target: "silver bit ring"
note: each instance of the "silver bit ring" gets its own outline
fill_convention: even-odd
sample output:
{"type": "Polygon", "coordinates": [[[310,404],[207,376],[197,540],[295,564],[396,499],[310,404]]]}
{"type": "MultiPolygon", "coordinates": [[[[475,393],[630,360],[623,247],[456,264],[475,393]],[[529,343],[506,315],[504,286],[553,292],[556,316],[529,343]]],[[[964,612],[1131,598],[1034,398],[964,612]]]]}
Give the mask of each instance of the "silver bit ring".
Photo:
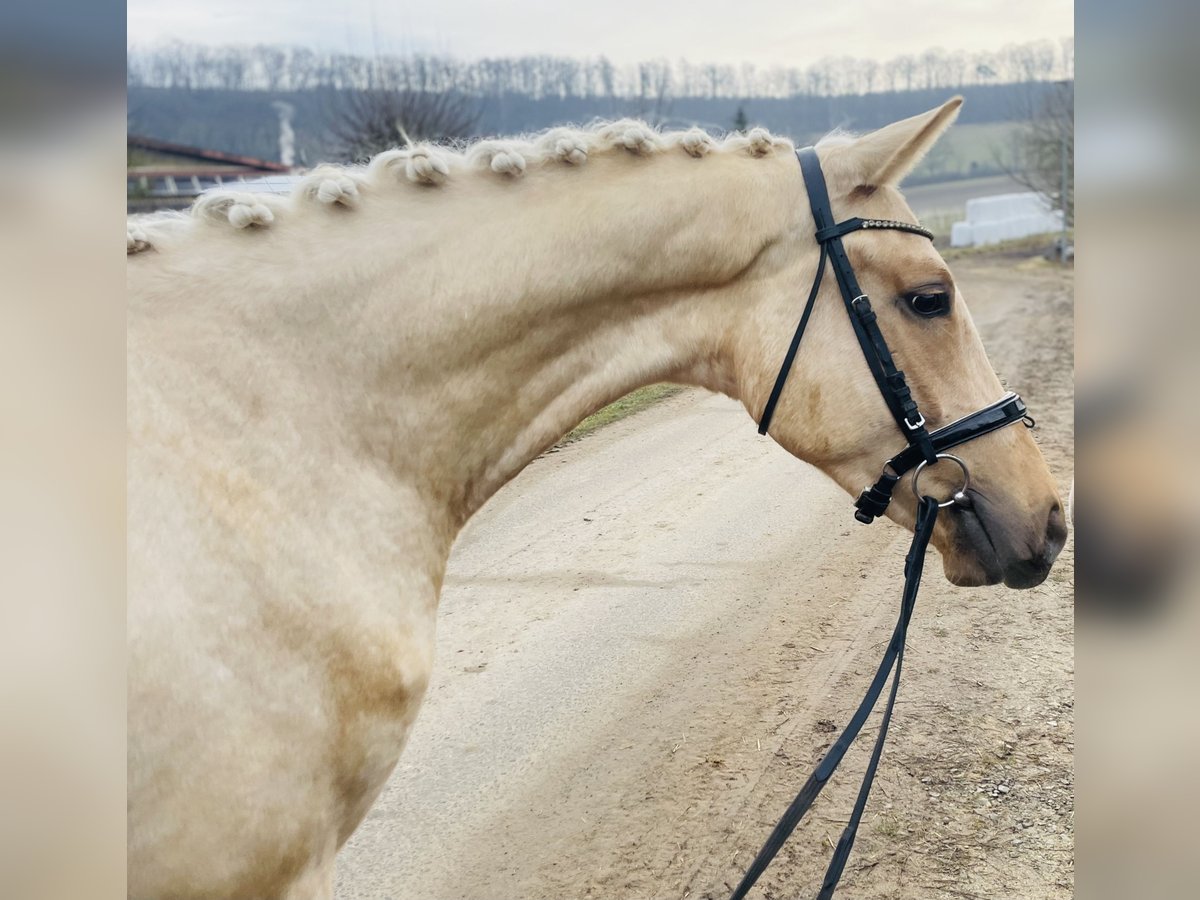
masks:
{"type": "MultiPolygon", "coordinates": [[[[935,454],[938,460],[951,460],[961,468],[963,476],[963,484],[948,500],[938,502],[939,509],[954,505],[960,505],[965,506],[970,504],[970,499],[966,493],[970,483],[970,476],[968,467],[962,459],[954,455],[946,453],[935,454]]],[[[929,465],[928,461],[921,461],[914,471],[912,481],[912,491],[919,501],[923,500],[923,496],[919,488],[919,478],[922,473],[929,465]]]]}

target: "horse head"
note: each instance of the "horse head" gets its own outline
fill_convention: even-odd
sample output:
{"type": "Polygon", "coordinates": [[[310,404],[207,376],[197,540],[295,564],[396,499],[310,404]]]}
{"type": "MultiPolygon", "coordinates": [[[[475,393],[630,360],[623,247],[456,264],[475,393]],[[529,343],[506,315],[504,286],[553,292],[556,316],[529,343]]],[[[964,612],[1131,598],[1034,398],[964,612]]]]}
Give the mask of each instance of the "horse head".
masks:
{"type": "MultiPolygon", "coordinates": [[[[986,355],[966,303],[947,264],[928,239],[909,231],[865,228],[842,238],[861,289],[871,300],[878,324],[932,431],[995,402],[1005,392],[986,355]]],[[[972,474],[964,497],[940,517],[932,540],[941,552],[947,577],[960,586],[1003,583],[1019,589],[1043,582],[1066,539],[1066,521],[1057,487],[1028,428],[1000,428],[955,449],[972,474]]],[[[791,453],[816,465],[854,495],[879,477],[881,464],[906,446],[857,341],[835,279],[828,275],[822,282],[792,375],[785,384],[768,433],[791,453]]],[[[961,100],[955,99],[939,108],[856,139],[836,134],[816,147],[837,222],[853,217],[879,221],[917,222],[898,187],[956,116],[961,100]]],[[[745,316],[739,336],[739,365],[743,373],[743,400],[753,416],[760,416],[821,256],[798,167],[794,228],[764,262],[752,314],[745,316]]],[[[921,473],[921,492],[949,498],[963,483],[958,466],[942,463],[921,473]]],[[[916,500],[908,471],[886,514],[909,528],[915,522],[916,500]]]]}

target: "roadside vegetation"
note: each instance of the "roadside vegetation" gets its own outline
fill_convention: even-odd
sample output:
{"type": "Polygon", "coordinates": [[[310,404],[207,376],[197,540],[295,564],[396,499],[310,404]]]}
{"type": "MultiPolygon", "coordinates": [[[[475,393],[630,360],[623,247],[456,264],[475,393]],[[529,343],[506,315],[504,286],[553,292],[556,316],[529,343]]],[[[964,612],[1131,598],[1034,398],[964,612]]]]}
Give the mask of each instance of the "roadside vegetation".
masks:
{"type": "Polygon", "coordinates": [[[684,386],[673,384],[662,383],[643,387],[633,391],[616,401],[604,407],[588,417],[562,439],[561,444],[573,443],[605,426],[639,412],[683,391],[684,386]]]}

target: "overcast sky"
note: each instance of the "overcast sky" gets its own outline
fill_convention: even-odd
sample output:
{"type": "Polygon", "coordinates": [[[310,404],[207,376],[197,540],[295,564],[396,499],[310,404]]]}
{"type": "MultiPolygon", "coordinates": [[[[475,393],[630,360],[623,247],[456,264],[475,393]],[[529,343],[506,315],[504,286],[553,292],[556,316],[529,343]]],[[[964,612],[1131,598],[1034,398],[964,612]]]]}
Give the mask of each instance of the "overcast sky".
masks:
{"type": "Polygon", "coordinates": [[[127,0],[129,43],[151,44],[172,39],[203,43],[277,43],[370,54],[377,33],[381,52],[438,52],[465,58],[535,54],[590,56],[604,54],[618,63],[658,58],[741,63],[804,65],[822,57],[847,55],[881,60],[938,46],[948,50],[986,50],[1037,39],[1057,39],[1074,34],[1072,0],[643,0],[423,0],[127,0]]]}

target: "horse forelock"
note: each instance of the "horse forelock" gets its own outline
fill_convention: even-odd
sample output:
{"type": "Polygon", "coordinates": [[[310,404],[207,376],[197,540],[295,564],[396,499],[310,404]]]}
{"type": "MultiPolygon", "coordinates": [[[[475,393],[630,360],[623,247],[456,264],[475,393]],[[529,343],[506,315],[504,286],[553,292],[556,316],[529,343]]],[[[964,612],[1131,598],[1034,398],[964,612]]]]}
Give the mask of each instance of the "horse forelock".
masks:
{"type": "Polygon", "coordinates": [[[543,132],[508,139],[484,139],[450,146],[426,143],[417,143],[381,152],[362,165],[319,165],[306,174],[289,195],[216,190],[201,195],[186,214],[155,214],[133,217],[128,221],[127,252],[133,254],[153,249],[163,241],[182,239],[187,231],[213,225],[254,232],[271,226],[279,217],[311,214],[330,209],[353,210],[366,194],[404,189],[434,190],[452,180],[464,183],[519,179],[532,170],[560,169],[566,171],[586,165],[590,159],[607,154],[649,158],[678,152],[699,160],[711,154],[740,154],[761,158],[794,149],[791,141],[759,127],[715,138],[699,128],[664,133],[639,120],[625,119],[585,127],[556,127],[543,132]]]}

